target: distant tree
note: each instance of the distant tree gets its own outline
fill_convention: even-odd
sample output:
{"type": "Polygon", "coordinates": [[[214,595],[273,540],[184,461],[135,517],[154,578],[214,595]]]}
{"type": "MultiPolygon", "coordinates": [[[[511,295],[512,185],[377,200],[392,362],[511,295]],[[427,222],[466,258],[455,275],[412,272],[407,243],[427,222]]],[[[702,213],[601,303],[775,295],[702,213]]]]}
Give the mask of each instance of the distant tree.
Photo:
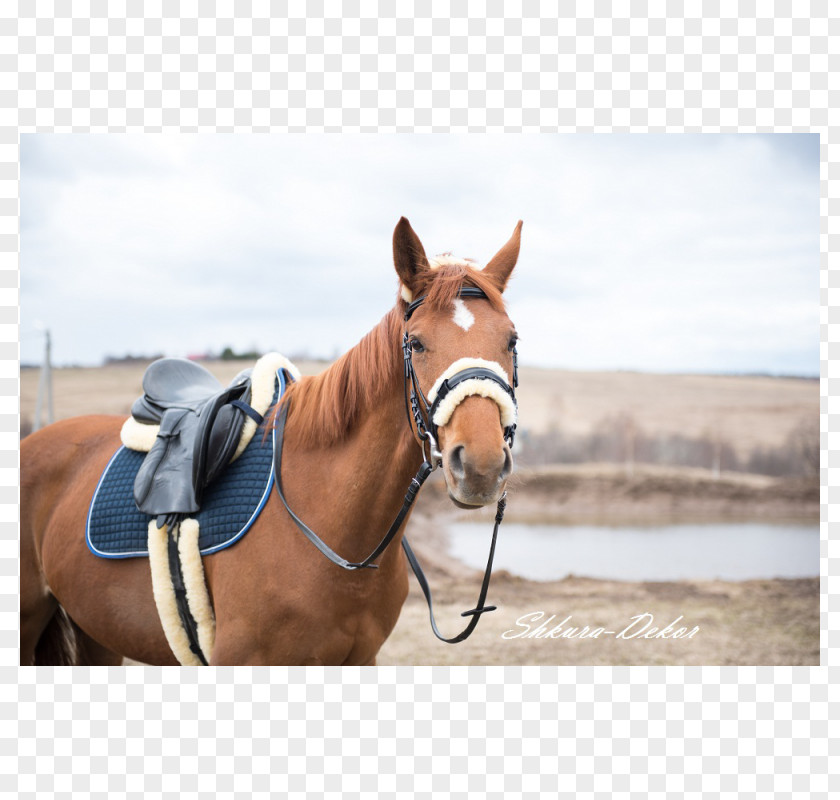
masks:
{"type": "Polygon", "coordinates": [[[819,475],[820,461],[820,439],[819,420],[815,417],[814,419],[802,418],[797,426],[790,434],[788,440],[790,447],[799,457],[802,473],[810,475],[819,475]]]}

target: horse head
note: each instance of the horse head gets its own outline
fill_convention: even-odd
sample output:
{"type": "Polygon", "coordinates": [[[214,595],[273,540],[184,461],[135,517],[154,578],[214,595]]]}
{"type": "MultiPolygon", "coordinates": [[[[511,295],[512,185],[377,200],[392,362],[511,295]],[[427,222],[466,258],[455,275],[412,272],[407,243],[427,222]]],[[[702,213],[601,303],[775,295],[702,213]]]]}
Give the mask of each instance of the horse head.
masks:
{"type": "Polygon", "coordinates": [[[521,220],[510,239],[483,269],[471,261],[454,258],[448,254],[430,259],[408,221],[403,217],[396,226],[393,239],[395,268],[400,279],[400,301],[404,307],[404,342],[407,382],[417,393],[411,399],[424,407],[412,411],[421,437],[428,435],[430,455],[441,462],[450,498],[460,507],[473,508],[497,502],[514,467],[510,447],[516,422],[516,404],[513,392],[516,380],[516,331],[505,310],[502,295],[519,255],[521,220]]]}

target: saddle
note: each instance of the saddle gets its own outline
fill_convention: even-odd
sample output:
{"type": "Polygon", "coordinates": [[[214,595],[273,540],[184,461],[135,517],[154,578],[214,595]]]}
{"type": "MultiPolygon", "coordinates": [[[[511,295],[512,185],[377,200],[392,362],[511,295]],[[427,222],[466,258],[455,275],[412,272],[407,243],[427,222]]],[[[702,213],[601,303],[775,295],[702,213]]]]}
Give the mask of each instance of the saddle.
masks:
{"type": "Polygon", "coordinates": [[[147,369],[142,382],[144,393],[132,406],[131,413],[134,420],[142,426],[159,426],[154,442],[143,460],[134,482],[134,497],[138,510],[156,518],[159,528],[175,515],[193,514],[199,510],[203,491],[235,456],[247,417],[251,417],[259,426],[263,417],[249,405],[251,394],[251,369],[242,370],[226,388],[204,367],[187,359],[165,358],[152,363],[147,369]]]}
{"type": "Polygon", "coordinates": [[[207,664],[215,636],[215,617],[204,577],[201,555],[231,545],[244,534],[263,507],[271,484],[265,487],[266,475],[272,475],[272,449],[248,447],[272,404],[280,400],[287,382],[301,378],[298,369],[279,353],[269,353],[260,358],[252,369],[242,370],[226,388],[207,369],[189,360],[166,358],[150,364],[143,378],[143,395],[136,400],[120,432],[122,444],[103,474],[91,505],[87,529],[88,545],[95,554],[114,559],[148,554],[155,601],[167,641],[181,664],[207,664]],[[123,494],[119,476],[128,468],[133,479],[133,500],[142,523],[148,519],[147,552],[138,543],[126,551],[105,541],[114,530],[113,519],[134,519],[124,507],[131,491],[131,476],[123,494]],[[256,494],[256,509],[251,503],[255,466],[257,483],[265,488],[256,494]],[[200,531],[198,511],[207,512],[209,530],[200,531]],[[222,503],[226,514],[214,518],[213,509],[222,503]],[[118,471],[113,482],[104,481],[112,466],[118,471]],[[104,542],[105,550],[96,550],[93,540],[104,542]],[[242,459],[233,470],[226,467],[242,455],[242,459]],[[200,544],[202,534],[208,534],[205,549],[200,544]],[[204,492],[219,477],[211,491],[204,492]],[[101,489],[105,496],[97,501],[101,489]]]}

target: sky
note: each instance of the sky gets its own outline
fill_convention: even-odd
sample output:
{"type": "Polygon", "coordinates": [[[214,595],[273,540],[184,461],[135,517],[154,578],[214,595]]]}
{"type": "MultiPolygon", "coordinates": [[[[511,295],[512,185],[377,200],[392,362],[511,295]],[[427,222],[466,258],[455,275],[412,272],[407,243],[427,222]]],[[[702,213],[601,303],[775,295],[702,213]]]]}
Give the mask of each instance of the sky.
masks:
{"type": "Polygon", "coordinates": [[[819,140],[816,134],[325,135],[120,135],[30,134],[21,136],[21,362],[40,363],[47,329],[51,332],[53,364],[97,365],[107,356],[162,353],[173,357],[232,349],[282,352],[289,356],[335,357],[355,344],[394,305],[398,284],[392,261],[391,236],[399,217],[407,216],[429,255],[445,252],[486,263],[509,238],[518,219],[524,220],[520,260],[506,292],[508,310],[520,336],[520,362],[526,365],[575,369],[703,373],[819,374],[819,140]]]}

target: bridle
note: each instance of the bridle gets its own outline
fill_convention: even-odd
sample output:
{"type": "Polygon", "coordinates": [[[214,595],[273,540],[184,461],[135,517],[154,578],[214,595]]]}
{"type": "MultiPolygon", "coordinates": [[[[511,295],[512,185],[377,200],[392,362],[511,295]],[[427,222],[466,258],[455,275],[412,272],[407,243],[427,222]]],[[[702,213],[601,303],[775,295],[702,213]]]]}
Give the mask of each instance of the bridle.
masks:
{"type": "MultiPolygon", "coordinates": [[[[403,341],[406,411],[410,425],[414,428],[423,452],[424,460],[437,466],[441,464],[441,454],[438,449],[438,427],[434,421],[437,412],[444,399],[459,385],[469,380],[489,380],[500,386],[516,405],[515,390],[518,386],[518,358],[515,345],[513,349],[513,382],[512,386],[497,373],[484,367],[474,366],[459,371],[442,382],[433,401],[429,403],[421,388],[413,365],[411,341],[407,329],[403,335],[403,341]]],[[[487,298],[486,294],[478,287],[462,287],[457,295],[461,298],[487,298]]],[[[404,322],[408,322],[414,312],[426,299],[425,295],[409,304],[404,315],[404,322]]],[[[505,427],[504,438],[509,447],[513,446],[516,428],[514,423],[505,427]]]]}
{"type": "MultiPolygon", "coordinates": [[[[518,368],[516,348],[513,348],[513,386],[492,370],[479,366],[473,366],[459,371],[441,382],[434,399],[430,404],[422,391],[413,365],[411,343],[406,329],[403,340],[406,414],[412,430],[420,444],[423,455],[423,462],[409,485],[402,507],[384,537],[367,558],[360,562],[350,562],[336,553],[292,511],[282,490],[281,475],[282,446],[288,409],[288,403],[278,403],[274,432],[274,480],[277,491],[293,522],[326,558],[335,564],[347,570],[379,567],[374,562],[385,550],[401,528],[423,484],[435,469],[442,465],[442,456],[438,449],[438,426],[434,420],[441,403],[457,386],[469,380],[490,381],[499,386],[516,406],[515,389],[518,385],[518,368]]],[[[503,518],[506,502],[506,491],[498,502],[488,559],[476,607],[460,615],[472,617],[465,629],[455,637],[447,638],[440,633],[434,617],[430,588],[420,565],[406,538],[402,538],[403,549],[427,601],[432,629],[437,638],[448,643],[460,642],[467,638],[475,628],[481,614],[497,608],[484,605],[489,585],[498,530],[503,518]]],[[[488,298],[483,291],[475,287],[462,287],[459,292],[459,298],[488,298]]],[[[423,295],[409,304],[404,315],[404,322],[408,322],[414,312],[427,299],[423,295]]],[[[515,422],[505,427],[504,438],[510,447],[513,443],[516,427],[515,422]]],[[[278,371],[282,395],[286,380],[293,380],[286,371],[278,371]]]]}

